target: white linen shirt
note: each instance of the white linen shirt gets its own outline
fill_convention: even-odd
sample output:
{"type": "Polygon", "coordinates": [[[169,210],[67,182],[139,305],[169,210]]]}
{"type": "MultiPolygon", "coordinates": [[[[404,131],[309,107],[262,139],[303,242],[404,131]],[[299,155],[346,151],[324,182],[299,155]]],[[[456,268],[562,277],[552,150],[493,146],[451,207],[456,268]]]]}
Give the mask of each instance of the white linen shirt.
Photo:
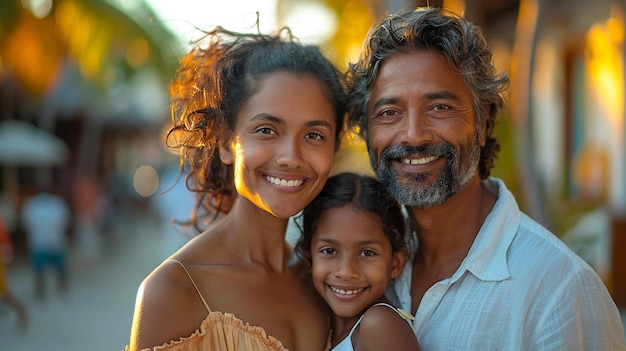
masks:
{"type": "MultiPolygon", "coordinates": [[[[427,290],[419,305],[412,325],[422,350],[619,350],[626,350],[623,328],[618,310],[601,279],[592,268],[572,251],[556,236],[521,212],[513,196],[500,179],[491,178],[483,182],[497,197],[497,201],[482,226],[464,261],[452,276],[435,284],[427,290]]],[[[413,261],[416,245],[413,245],[411,258],[400,276],[388,289],[387,296],[396,305],[411,312],[410,286],[413,261]]]]}

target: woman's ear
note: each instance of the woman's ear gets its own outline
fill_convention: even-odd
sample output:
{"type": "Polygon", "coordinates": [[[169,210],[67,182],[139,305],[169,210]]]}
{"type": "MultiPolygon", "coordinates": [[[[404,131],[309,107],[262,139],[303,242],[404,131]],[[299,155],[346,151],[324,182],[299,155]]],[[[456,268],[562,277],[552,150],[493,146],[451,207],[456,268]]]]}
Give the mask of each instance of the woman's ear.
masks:
{"type": "Polygon", "coordinates": [[[234,163],[234,156],[233,149],[231,144],[232,140],[231,135],[233,134],[224,132],[220,138],[220,141],[218,142],[219,156],[222,163],[226,165],[230,165],[234,163]]]}
{"type": "Polygon", "coordinates": [[[404,248],[402,250],[393,253],[392,261],[392,265],[391,278],[395,279],[399,277],[407,261],[409,256],[408,249],[404,248]]]}

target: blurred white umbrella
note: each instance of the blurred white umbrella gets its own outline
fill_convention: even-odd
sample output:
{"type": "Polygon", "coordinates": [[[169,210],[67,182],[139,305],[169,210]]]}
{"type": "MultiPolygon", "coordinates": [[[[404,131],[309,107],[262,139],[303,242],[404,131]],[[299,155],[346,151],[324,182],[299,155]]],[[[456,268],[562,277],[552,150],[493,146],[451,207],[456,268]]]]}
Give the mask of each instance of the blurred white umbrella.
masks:
{"type": "MultiPolygon", "coordinates": [[[[27,122],[15,120],[8,120],[0,123],[0,165],[3,169],[4,189],[3,200],[9,208],[5,214],[7,221],[12,223],[17,220],[15,216],[18,210],[19,184],[17,173],[17,167],[23,166],[40,167],[61,166],[66,162],[68,155],[68,148],[64,141],[52,134],[27,122]],[[13,213],[13,218],[9,215],[13,213]]],[[[44,176],[43,172],[37,175],[44,176]]]]}
{"type": "Polygon", "coordinates": [[[68,155],[68,148],[64,141],[45,130],[32,125],[30,123],[16,120],[8,120],[0,123],[0,165],[5,166],[59,166],[64,164],[68,155]]]}

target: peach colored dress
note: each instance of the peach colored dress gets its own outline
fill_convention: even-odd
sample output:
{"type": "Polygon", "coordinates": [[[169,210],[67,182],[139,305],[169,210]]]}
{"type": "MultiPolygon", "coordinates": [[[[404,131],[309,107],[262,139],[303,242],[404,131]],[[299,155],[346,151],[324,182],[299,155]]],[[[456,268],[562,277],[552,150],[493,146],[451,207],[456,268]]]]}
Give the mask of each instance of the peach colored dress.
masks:
{"type": "MultiPolygon", "coordinates": [[[[178,340],[173,340],[162,345],[152,348],[152,351],[206,351],[210,350],[231,351],[241,350],[250,351],[288,351],[279,340],[267,334],[263,328],[249,325],[236,317],[230,313],[225,313],[211,310],[184,265],[178,261],[172,259],[172,261],[178,262],[184,269],[201,299],[208,312],[206,319],[201,323],[200,328],[188,337],[183,337],[178,340]]],[[[330,350],[330,337],[325,350],[330,350]]],[[[124,351],[129,350],[128,345],[124,351]]]]}

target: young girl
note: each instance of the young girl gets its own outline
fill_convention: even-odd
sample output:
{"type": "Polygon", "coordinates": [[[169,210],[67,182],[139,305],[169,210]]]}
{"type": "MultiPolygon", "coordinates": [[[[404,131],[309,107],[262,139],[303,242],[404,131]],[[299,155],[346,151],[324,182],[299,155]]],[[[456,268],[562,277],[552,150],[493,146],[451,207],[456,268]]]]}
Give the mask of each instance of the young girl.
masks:
{"type": "Polygon", "coordinates": [[[390,280],[399,275],[407,259],[407,250],[404,239],[405,223],[400,207],[380,182],[373,178],[352,173],[341,173],[330,178],[320,194],[304,210],[302,216],[302,237],[297,246],[298,253],[311,261],[312,279],[316,289],[334,312],[333,325],[333,350],[419,350],[417,339],[407,319],[413,319],[410,314],[387,304],[384,294],[390,280]]]}
{"type": "Polygon", "coordinates": [[[256,34],[239,34],[217,28],[207,36],[208,47],[193,49],[183,60],[171,89],[173,114],[180,117],[168,135],[167,145],[180,147],[181,161],[191,168],[185,184],[199,195],[200,212],[210,211],[221,216],[208,230],[196,236],[157,268],[144,280],[138,291],[129,346],[126,350],[323,350],[329,348],[330,314],[324,303],[310,287],[310,282],[302,279],[301,268],[292,259],[292,250],[284,239],[289,217],[299,212],[320,192],[328,177],[338,145],[343,124],[345,93],[341,75],[316,47],[297,43],[285,29],[275,36],[256,34]]]}

